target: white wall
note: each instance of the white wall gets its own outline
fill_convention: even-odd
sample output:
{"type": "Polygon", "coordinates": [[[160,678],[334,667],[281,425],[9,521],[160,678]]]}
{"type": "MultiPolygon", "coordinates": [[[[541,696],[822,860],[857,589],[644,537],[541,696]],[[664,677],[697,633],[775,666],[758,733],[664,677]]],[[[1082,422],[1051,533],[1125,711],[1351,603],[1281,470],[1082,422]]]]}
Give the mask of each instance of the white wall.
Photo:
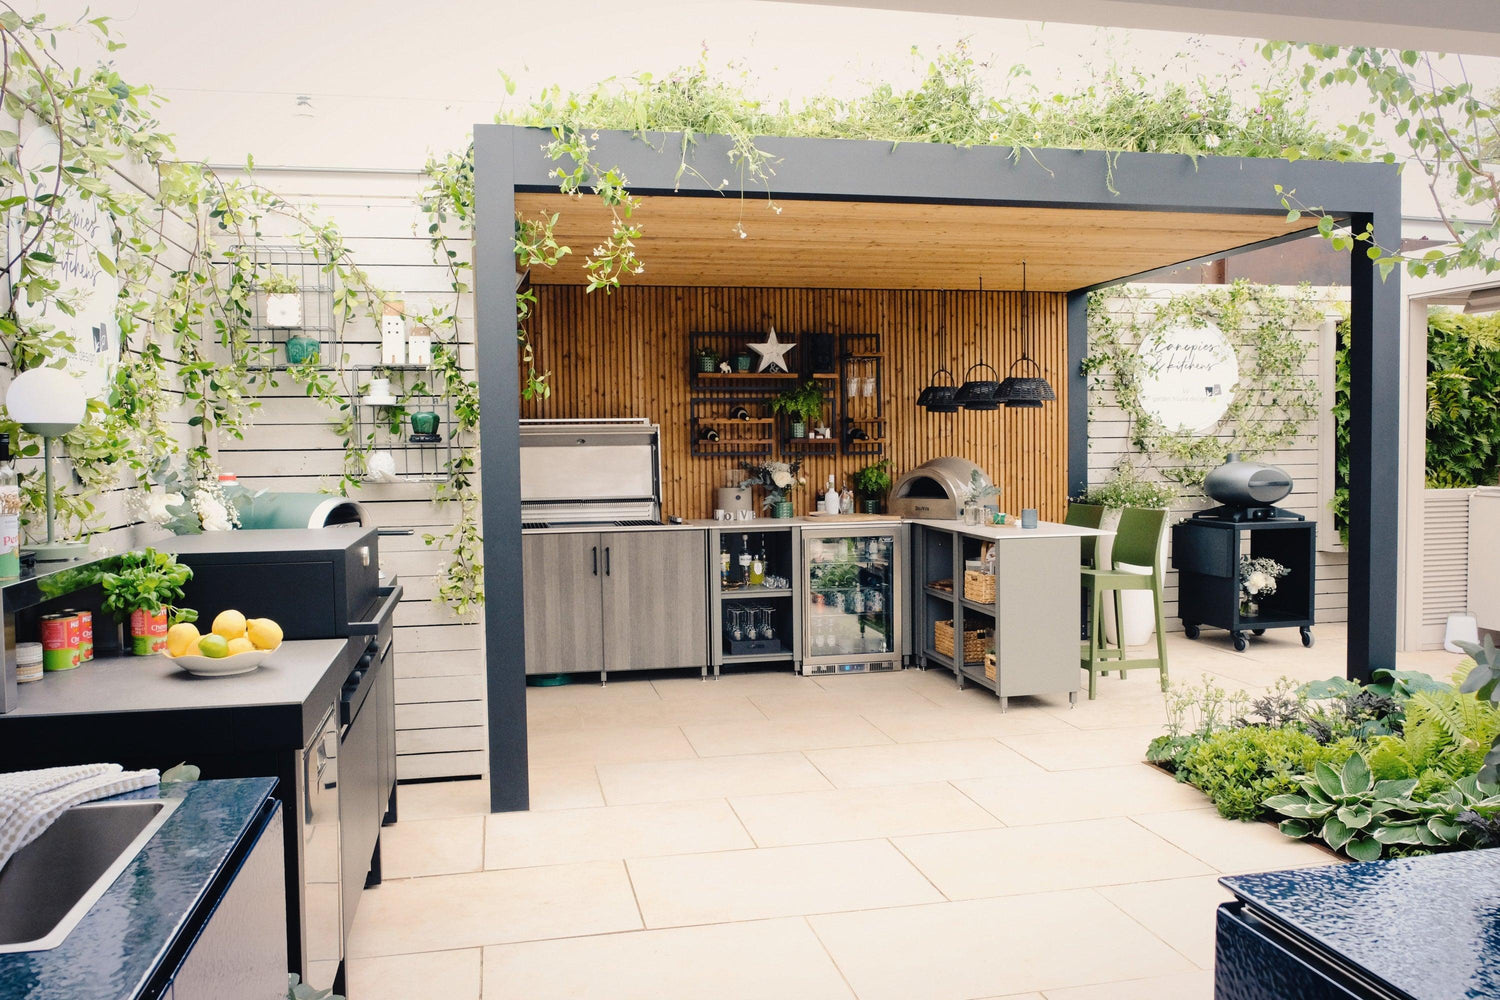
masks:
{"type": "MultiPolygon", "coordinates": [[[[1291,445],[1273,454],[1260,456],[1255,459],[1282,468],[1294,479],[1293,493],[1278,505],[1317,522],[1318,550],[1316,569],[1316,621],[1323,623],[1347,621],[1348,595],[1347,556],[1338,544],[1331,512],[1325,508],[1325,495],[1331,492],[1331,454],[1325,457],[1320,446],[1319,421],[1313,420],[1291,445]]],[[[1121,459],[1130,456],[1138,467],[1147,463],[1136,450],[1129,437],[1130,422],[1125,411],[1115,402],[1113,391],[1092,382],[1089,394],[1089,484],[1096,485],[1108,480],[1121,459]]],[[[1330,304],[1323,321],[1296,327],[1311,347],[1301,373],[1320,381],[1320,367],[1332,344],[1332,324],[1338,297],[1347,298],[1347,289],[1329,289],[1319,294],[1330,304]]],[[[1131,285],[1146,292],[1146,310],[1150,302],[1212,289],[1217,286],[1183,285],[1131,285]]],[[[1164,599],[1168,631],[1181,631],[1182,623],[1177,617],[1177,573],[1170,568],[1170,555],[1164,599]]],[[[1200,494],[1180,497],[1171,518],[1174,522],[1196,510],[1214,505],[1200,494]]],[[[1135,314],[1141,304],[1135,299],[1117,298],[1106,300],[1106,309],[1122,318],[1135,314]]],[[[1319,410],[1326,411],[1332,406],[1332,381],[1322,386],[1319,410]]],[[[1286,294],[1295,294],[1297,289],[1288,287],[1286,294]]]]}
{"type": "MultiPolygon", "coordinates": [[[[478,774],[486,772],[483,634],[476,615],[458,617],[433,600],[445,554],[424,544],[423,533],[443,534],[454,521],[457,507],[435,502],[432,483],[369,484],[354,494],[381,527],[412,528],[414,535],[381,537],[381,568],[399,576],[406,593],[396,615],[398,776],[403,779],[478,774]]],[[[425,235],[426,222],[415,205],[420,180],[416,174],[262,171],[256,178],[288,199],[338,223],[352,252],[373,283],[414,311],[437,299],[452,301],[446,270],[433,263],[425,235]]],[[[244,486],[282,491],[317,491],[334,487],[343,464],[343,439],[333,431],[334,414],[283,375],[281,388],[261,396],[262,407],[242,442],[220,438],[218,452],[222,469],[236,473],[244,486]]],[[[373,321],[363,316],[346,330],[343,348],[353,366],[379,363],[379,331],[373,321]]],[[[459,305],[461,356],[473,370],[473,297],[465,295],[459,305]]],[[[278,231],[268,228],[267,241],[275,241],[278,231]]]]}

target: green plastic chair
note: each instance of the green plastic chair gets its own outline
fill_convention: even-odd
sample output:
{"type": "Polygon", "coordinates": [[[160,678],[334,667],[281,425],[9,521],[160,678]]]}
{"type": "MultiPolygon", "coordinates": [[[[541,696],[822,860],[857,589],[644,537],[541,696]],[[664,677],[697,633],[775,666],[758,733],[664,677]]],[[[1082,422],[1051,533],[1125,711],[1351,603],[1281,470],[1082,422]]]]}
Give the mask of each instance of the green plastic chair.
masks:
{"type": "Polygon", "coordinates": [[[1167,511],[1162,509],[1124,508],[1117,530],[1112,550],[1112,565],[1109,569],[1085,568],[1081,571],[1083,586],[1090,596],[1091,624],[1089,638],[1082,648],[1080,666],[1089,672],[1089,699],[1095,699],[1097,676],[1119,669],[1123,680],[1127,671],[1135,669],[1157,669],[1163,691],[1167,687],[1168,673],[1163,614],[1163,586],[1164,568],[1158,561],[1161,541],[1167,525],[1167,511]],[[1121,591],[1140,589],[1152,591],[1156,623],[1156,657],[1130,658],[1124,644],[1121,591]],[[1112,647],[1106,644],[1103,619],[1103,598],[1106,591],[1113,591],[1118,642],[1112,647]],[[1151,567],[1151,572],[1144,574],[1119,568],[1121,564],[1151,567]]]}
{"type": "MultiPolygon", "coordinates": [[[[1102,505],[1085,504],[1069,501],[1064,523],[1073,526],[1097,529],[1101,526],[1106,510],[1102,505]]],[[[1096,568],[1097,536],[1086,536],[1081,539],[1081,560],[1083,567],[1096,568]]]]}

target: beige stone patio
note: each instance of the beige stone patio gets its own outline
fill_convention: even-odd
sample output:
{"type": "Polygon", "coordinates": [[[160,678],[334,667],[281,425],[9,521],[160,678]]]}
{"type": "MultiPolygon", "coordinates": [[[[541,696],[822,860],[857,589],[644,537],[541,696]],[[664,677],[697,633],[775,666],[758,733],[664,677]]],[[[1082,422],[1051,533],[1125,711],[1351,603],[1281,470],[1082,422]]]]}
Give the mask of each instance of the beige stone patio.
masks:
{"type": "MultiPolygon", "coordinates": [[[[910,670],[899,674],[808,679],[782,673],[630,680],[529,690],[533,811],[487,816],[487,787],[477,781],[401,787],[401,823],[384,831],[385,884],[365,892],[351,939],[349,994],[356,1000],[558,1000],[972,1000],[995,997],[1059,1000],[1204,1000],[1212,996],[1213,918],[1220,874],[1331,863],[1333,856],[1264,825],[1226,822],[1193,790],[1139,761],[1163,720],[1162,700],[1151,675],[1101,681],[1098,700],[1012,699],[1008,714],[982,689],[957,690],[951,673],[910,670]]],[[[1225,685],[1259,689],[1283,674],[1309,680],[1343,672],[1343,628],[1321,625],[1314,649],[1303,650],[1294,631],[1272,633],[1237,655],[1222,632],[1170,640],[1173,677],[1195,681],[1206,672],[1225,685]]],[[[1403,657],[1403,665],[1446,676],[1457,663],[1450,653],[1403,657]]]]}

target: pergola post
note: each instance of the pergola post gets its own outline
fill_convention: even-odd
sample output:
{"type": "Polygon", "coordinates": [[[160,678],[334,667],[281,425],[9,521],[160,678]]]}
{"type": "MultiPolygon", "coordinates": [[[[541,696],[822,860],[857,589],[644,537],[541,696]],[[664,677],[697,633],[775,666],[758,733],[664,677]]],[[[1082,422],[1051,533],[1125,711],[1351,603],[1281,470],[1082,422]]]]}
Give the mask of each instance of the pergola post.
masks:
{"type": "MultiPolygon", "coordinates": [[[[1400,408],[1401,402],[1400,314],[1402,308],[1400,270],[1393,270],[1383,281],[1365,243],[1356,242],[1350,256],[1350,379],[1348,623],[1346,674],[1350,680],[1368,681],[1375,670],[1395,668],[1398,593],[1400,408]]],[[[1372,226],[1375,242],[1385,248],[1400,245],[1399,188],[1392,185],[1388,198],[1375,211],[1350,215],[1351,231],[1361,234],[1372,226]]]]}
{"type": "Polygon", "coordinates": [[[484,583],[487,602],[484,619],[491,812],[529,809],[524,632],[520,519],[519,447],[519,373],[513,221],[515,214],[514,133],[511,129],[477,128],[474,135],[475,217],[493,221],[487,226],[474,226],[474,275],[476,314],[476,370],[481,407],[480,426],[482,457],[480,465],[483,518],[484,583]]]}

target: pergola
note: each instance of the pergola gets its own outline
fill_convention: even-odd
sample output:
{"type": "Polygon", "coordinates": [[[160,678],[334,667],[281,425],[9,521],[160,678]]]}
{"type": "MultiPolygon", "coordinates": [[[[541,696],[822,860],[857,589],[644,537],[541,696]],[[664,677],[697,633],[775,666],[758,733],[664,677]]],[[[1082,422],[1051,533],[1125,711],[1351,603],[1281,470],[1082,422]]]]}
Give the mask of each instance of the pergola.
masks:
{"type": "MultiPolygon", "coordinates": [[[[1276,185],[1386,247],[1399,244],[1401,215],[1398,170],[1392,165],[1076,151],[765,137],[756,146],[776,156],[772,195],[800,211],[756,214],[755,193],[711,187],[732,170],[728,137],[702,135],[684,148],[681,135],[601,131],[593,143],[597,162],[619,167],[642,199],[640,252],[650,265],[640,280],[661,284],[781,283],[790,287],[974,288],[982,274],[990,288],[1020,288],[1017,260],[1029,261],[1028,287],[1067,293],[1068,369],[1055,387],[1068,412],[1067,482],[1073,494],[1087,486],[1087,390],[1079,362],[1087,355],[1086,294],[1171,268],[1308,236],[1315,219],[1289,219],[1276,185]],[[757,238],[736,240],[730,228],[743,211],[757,238]]],[[[485,124],[475,128],[476,237],[474,247],[487,612],[485,619],[492,810],[528,807],[518,423],[519,409],[514,222],[517,212],[559,211],[559,237],[576,247],[592,247],[607,232],[607,213],[591,200],[559,196],[554,163],[544,150],[552,135],[544,130],[485,124]]],[[[1397,279],[1382,280],[1363,243],[1355,243],[1350,259],[1350,446],[1348,677],[1359,680],[1396,663],[1401,292],[1397,279]]],[[[531,280],[581,283],[575,259],[531,280]]]]}

